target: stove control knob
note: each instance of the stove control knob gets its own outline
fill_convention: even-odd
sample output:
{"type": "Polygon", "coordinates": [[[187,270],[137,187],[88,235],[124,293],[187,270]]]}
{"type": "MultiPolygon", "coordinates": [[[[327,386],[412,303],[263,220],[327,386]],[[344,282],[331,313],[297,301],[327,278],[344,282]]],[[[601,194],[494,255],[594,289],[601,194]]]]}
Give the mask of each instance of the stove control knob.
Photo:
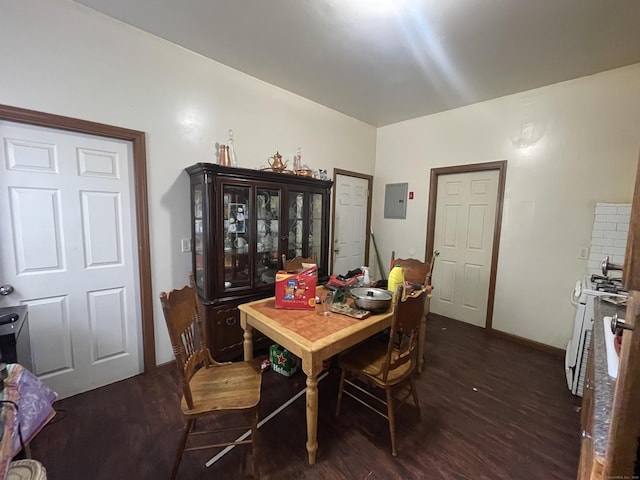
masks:
{"type": "Polygon", "coordinates": [[[623,270],[623,266],[609,262],[609,256],[605,256],[602,261],[601,266],[602,272],[604,276],[608,275],[609,271],[614,270],[623,270]]]}
{"type": "Polygon", "coordinates": [[[612,317],[611,324],[611,330],[614,335],[618,335],[622,333],[623,330],[634,330],[634,326],[628,324],[622,319],[618,319],[617,313],[612,317]]]}

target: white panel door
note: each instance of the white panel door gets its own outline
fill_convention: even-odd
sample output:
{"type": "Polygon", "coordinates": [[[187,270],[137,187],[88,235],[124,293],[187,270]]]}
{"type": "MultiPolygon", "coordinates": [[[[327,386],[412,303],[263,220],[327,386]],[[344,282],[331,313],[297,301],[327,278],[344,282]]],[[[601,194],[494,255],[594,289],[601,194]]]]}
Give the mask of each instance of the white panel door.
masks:
{"type": "Polygon", "coordinates": [[[133,207],[131,146],[126,142],[0,121],[0,227],[3,237],[0,247],[0,283],[14,285],[14,292],[0,300],[0,306],[27,305],[34,372],[63,398],[139,374],[142,369],[137,256],[133,244],[135,236],[135,211],[133,207]]]}
{"type": "Polygon", "coordinates": [[[494,170],[478,172],[444,175],[438,176],[438,189],[436,211],[436,222],[434,236],[434,250],[438,250],[440,254],[434,266],[433,283],[435,287],[430,306],[432,312],[479,326],[485,326],[493,243],[493,236],[497,197],[499,172],[494,170]]]}
{"type": "Polygon", "coordinates": [[[334,243],[334,260],[332,272],[336,274],[344,274],[349,271],[366,265],[365,253],[367,234],[366,229],[368,198],[368,180],[361,178],[338,174],[336,178],[335,191],[336,198],[334,243]]]}

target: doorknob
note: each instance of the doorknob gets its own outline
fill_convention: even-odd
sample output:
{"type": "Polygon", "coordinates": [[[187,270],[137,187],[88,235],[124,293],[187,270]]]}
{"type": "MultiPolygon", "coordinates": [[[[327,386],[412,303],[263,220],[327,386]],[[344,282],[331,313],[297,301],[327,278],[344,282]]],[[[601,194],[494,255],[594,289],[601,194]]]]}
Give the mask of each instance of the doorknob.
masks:
{"type": "Polygon", "coordinates": [[[14,291],[14,287],[11,285],[5,284],[7,285],[4,285],[0,286],[0,295],[1,295],[5,296],[10,294],[14,291]]]}

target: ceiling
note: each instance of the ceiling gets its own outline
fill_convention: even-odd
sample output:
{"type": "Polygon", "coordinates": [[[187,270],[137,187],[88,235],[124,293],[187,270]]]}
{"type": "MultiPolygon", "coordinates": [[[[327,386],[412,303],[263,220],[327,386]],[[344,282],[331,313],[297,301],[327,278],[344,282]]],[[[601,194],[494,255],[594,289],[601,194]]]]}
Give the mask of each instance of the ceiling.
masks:
{"type": "Polygon", "coordinates": [[[377,127],[631,64],[640,62],[640,1],[634,0],[209,0],[74,0],[79,3],[264,81],[377,127]]]}

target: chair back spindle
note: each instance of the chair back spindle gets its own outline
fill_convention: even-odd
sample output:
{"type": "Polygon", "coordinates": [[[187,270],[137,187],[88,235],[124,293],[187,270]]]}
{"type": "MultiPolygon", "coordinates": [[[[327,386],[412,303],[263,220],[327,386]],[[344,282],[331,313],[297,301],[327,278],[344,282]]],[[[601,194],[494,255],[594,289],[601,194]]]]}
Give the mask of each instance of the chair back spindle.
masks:
{"type": "Polygon", "coordinates": [[[316,261],[315,255],[311,257],[295,257],[287,261],[286,255],[282,253],[282,267],[285,271],[292,272],[296,272],[300,271],[304,269],[303,263],[308,264],[317,264],[317,259],[316,261]]]}

